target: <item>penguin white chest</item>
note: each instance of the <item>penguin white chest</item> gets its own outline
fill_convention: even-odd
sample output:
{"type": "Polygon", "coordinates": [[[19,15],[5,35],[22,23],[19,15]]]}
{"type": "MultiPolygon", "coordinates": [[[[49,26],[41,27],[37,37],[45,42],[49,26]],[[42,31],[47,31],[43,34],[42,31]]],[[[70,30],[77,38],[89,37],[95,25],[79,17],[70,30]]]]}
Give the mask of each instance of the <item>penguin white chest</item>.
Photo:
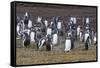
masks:
{"type": "Polygon", "coordinates": [[[43,48],[42,47],[45,41],[44,39],[42,40],[40,40],[39,44],[39,48],[43,48]]]}
{"type": "Polygon", "coordinates": [[[83,38],[82,37],[82,32],[79,33],[80,37],[79,35],[80,40],[81,42],[83,38]]]}
{"type": "Polygon", "coordinates": [[[53,45],[56,45],[58,41],[58,38],[57,34],[54,34],[53,37],[53,43],[52,41],[53,45]]]}
{"type": "Polygon", "coordinates": [[[65,47],[64,51],[70,51],[71,47],[71,40],[70,39],[66,39],[65,43],[65,47]]]}
{"type": "Polygon", "coordinates": [[[20,37],[21,33],[20,35],[21,31],[21,28],[18,24],[17,26],[17,33],[20,37]]]}
{"type": "Polygon", "coordinates": [[[46,21],[44,22],[46,27],[48,26],[48,22],[46,21]]]}
{"type": "Polygon", "coordinates": [[[17,33],[19,33],[20,28],[17,24],[17,33]]]}
{"type": "Polygon", "coordinates": [[[28,28],[31,28],[32,26],[32,21],[30,19],[28,23],[28,28]]]}
{"type": "Polygon", "coordinates": [[[77,36],[78,36],[80,32],[80,28],[78,26],[77,31],[77,36]]]}
{"type": "Polygon", "coordinates": [[[52,31],[52,29],[51,28],[47,28],[47,35],[51,35],[52,31]]]}
{"type": "Polygon", "coordinates": [[[35,38],[35,32],[31,32],[30,36],[31,40],[31,42],[35,42],[34,36],[35,38]]]}
{"type": "Polygon", "coordinates": [[[59,29],[61,29],[61,22],[58,22],[57,27],[59,29]]]}
{"type": "Polygon", "coordinates": [[[89,34],[87,32],[85,35],[85,42],[89,36],[89,34]]]}
{"type": "Polygon", "coordinates": [[[94,36],[94,43],[96,43],[97,39],[96,41],[96,36],[94,36]]]}

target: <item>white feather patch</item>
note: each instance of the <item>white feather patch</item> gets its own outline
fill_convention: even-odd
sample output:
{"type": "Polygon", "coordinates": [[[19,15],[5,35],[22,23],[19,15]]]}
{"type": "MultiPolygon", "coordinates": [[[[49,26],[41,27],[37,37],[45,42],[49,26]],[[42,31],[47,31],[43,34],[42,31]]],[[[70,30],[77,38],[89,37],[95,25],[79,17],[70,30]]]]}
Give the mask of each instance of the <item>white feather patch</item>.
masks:
{"type": "Polygon", "coordinates": [[[94,36],[94,43],[96,43],[97,39],[96,40],[96,36],[94,36]]]}
{"type": "Polygon", "coordinates": [[[42,47],[45,41],[44,38],[41,42],[40,40],[41,43],[39,47],[39,48],[43,48],[42,47]]]}
{"type": "Polygon", "coordinates": [[[61,22],[58,22],[57,27],[59,29],[61,29],[61,22]]]}
{"type": "Polygon", "coordinates": [[[31,42],[35,42],[34,36],[35,38],[35,32],[31,32],[30,34],[31,42]]]}
{"type": "Polygon", "coordinates": [[[53,42],[52,40],[53,45],[56,45],[58,42],[58,38],[57,34],[54,34],[53,37],[53,42]]]}
{"type": "Polygon", "coordinates": [[[80,27],[78,27],[77,30],[77,36],[79,36],[80,32],[80,27]]]}
{"type": "Polygon", "coordinates": [[[47,28],[47,35],[51,35],[52,33],[52,29],[51,28],[47,28]]]}
{"type": "Polygon", "coordinates": [[[64,51],[70,51],[71,47],[71,40],[67,39],[65,42],[65,47],[64,51]]]}
{"type": "Polygon", "coordinates": [[[85,33],[85,42],[89,36],[89,33],[85,33]]]}
{"type": "Polygon", "coordinates": [[[32,26],[32,21],[30,19],[28,23],[28,28],[31,28],[32,26]]]}

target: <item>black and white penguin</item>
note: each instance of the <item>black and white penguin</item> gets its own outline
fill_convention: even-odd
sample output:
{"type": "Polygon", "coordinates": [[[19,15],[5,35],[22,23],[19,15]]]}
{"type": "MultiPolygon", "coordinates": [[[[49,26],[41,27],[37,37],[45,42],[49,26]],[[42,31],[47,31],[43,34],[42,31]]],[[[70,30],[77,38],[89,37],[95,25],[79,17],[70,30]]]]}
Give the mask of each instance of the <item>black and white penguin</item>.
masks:
{"type": "Polygon", "coordinates": [[[88,50],[89,46],[90,46],[91,42],[89,31],[86,31],[84,36],[85,38],[84,37],[85,46],[85,50],[88,50]]]}
{"type": "Polygon", "coordinates": [[[71,42],[72,44],[71,39],[71,35],[72,34],[68,33],[66,38],[65,38],[64,51],[67,52],[71,50],[71,42]]]}
{"type": "Polygon", "coordinates": [[[36,39],[35,36],[36,38],[36,33],[35,29],[31,28],[30,35],[30,41],[34,43],[36,39]]]}
{"type": "Polygon", "coordinates": [[[30,30],[25,30],[23,34],[23,47],[26,47],[30,45],[30,30]]]}
{"type": "Polygon", "coordinates": [[[52,43],[53,45],[57,45],[58,43],[58,31],[55,29],[52,35],[52,43]]]}
{"type": "Polygon", "coordinates": [[[46,42],[46,49],[47,51],[51,51],[52,49],[53,44],[52,43],[51,36],[49,35],[47,35],[46,42]]]}

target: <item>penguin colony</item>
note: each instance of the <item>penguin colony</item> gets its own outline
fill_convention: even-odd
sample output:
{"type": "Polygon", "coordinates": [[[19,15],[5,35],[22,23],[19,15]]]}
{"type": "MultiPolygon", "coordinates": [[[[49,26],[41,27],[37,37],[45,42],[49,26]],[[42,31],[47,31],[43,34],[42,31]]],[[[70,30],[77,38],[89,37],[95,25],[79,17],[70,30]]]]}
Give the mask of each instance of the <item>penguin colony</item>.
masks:
{"type": "Polygon", "coordinates": [[[68,52],[72,50],[73,49],[74,49],[76,40],[78,40],[83,43],[84,43],[85,50],[88,50],[89,48],[92,44],[93,41],[93,44],[97,44],[97,33],[94,28],[90,28],[90,18],[88,17],[85,18],[85,21],[83,26],[77,24],[77,17],[70,17],[69,22],[67,24],[63,24],[63,20],[60,20],[60,16],[56,16],[52,17],[51,21],[49,22],[47,19],[43,20],[42,19],[43,17],[38,16],[36,20],[36,22],[34,25],[33,23],[29,16],[29,14],[27,11],[23,17],[23,19],[19,19],[21,18],[18,16],[16,17],[17,19],[16,33],[17,33],[16,39],[21,39],[22,41],[23,47],[28,47],[30,44],[35,43],[36,43],[37,49],[42,49],[43,47],[44,46],[45,46],[47,51],[51,51],[53,48],[54,47],[58,46],[59,42],[61,42],[60,40],[63,35],[64,39],[64,45],[61,45],[65,47],[64,48],[63,50],[66,52],[68,52]]]}

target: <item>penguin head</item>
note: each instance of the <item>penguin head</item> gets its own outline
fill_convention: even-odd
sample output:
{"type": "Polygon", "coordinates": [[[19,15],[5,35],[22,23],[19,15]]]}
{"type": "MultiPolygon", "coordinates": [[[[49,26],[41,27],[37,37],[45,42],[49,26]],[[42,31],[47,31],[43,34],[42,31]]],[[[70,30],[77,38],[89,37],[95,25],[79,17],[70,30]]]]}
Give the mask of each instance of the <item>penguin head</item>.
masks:
{"type": "Polygon", "coordinates": [[[72,17],[71,16],[70,21],[73,21],[75,19],[72,17]]]}
{"type": "Polygon", "coordinates": [[[86,23],[89,23],[89,17],[86,18],[86,23]]]}
{"type": "Polygon", "coordinates": [[[28,17],[28,12],[27,13],[26,11],[25,16],[28,17]]]}
{"type": "Polygon", "coordinates": [[[24,20],[28,20],[29,15],[27,11],[24,16],[24,20]]]}
{"type": "Polygon", "coordinates": [[[38,16],[37,21],[38,22],[40,23],[42,19],[42,17],[38,16]]]}

